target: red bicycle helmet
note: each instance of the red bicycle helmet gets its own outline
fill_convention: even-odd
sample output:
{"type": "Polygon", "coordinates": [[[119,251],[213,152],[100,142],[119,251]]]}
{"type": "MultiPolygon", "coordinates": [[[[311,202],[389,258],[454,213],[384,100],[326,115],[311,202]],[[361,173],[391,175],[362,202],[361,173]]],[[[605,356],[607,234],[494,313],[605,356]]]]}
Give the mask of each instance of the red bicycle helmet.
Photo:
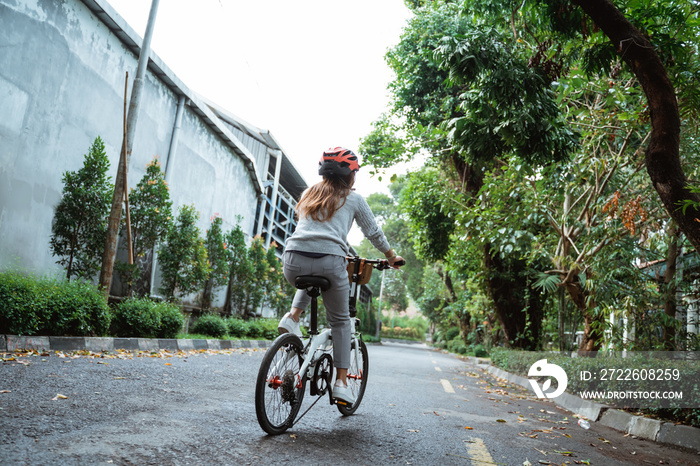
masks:
{"type": "Polygon", "coordinates": [[[360,167],[358,157],[350,150],[342,147],[328,148],[323,154],[319,164],[318,174],[322,176],[328,176],[333,177],[342,176],[346,176],[355,171],[358,171],[360,167]]]}

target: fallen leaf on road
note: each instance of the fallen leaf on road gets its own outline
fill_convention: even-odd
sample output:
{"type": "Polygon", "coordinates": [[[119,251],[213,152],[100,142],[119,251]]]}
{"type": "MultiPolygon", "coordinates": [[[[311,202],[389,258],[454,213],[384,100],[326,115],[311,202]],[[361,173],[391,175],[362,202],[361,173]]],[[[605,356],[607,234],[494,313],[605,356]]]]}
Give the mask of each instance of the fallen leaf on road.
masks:
{"type": "Polygon", "coordinates": [[[11,393],[11,391],[9,390],[0,390],[0,393],[11,393]]]}
{"type": "Polygon", "coordinates": [[[496,422],[502,423],[506,423],[507,421],[503,419],[497,419],[496,422]]]}
{"type": "Polygon", "coordinates": [[[473,430],[473,427],[465,426],[464,429],[469,430],[473,430]]]}
{"type": "Polygon", "coordinates": [[[53,398],[52,397],[51,401],[57,401],[59,399],[67,399],[68,397],[64,395],[60,394],[58,394],[53,398]]]}
{"type": "Polygon", "coordinates": [[[290,436],[291,438],[296,440],[297,438],[297,434],[290,434],[290,436]]]}

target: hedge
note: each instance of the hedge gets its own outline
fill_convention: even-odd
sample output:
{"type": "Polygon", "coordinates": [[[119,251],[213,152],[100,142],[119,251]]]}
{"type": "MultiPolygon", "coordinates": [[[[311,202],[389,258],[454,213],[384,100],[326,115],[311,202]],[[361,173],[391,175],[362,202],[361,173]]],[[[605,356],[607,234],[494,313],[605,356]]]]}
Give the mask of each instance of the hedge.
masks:
{"type": "Polygon", "coordinates": [[[184,317],[177,306],[169,303],[154,301],[146,298],[128,299],[116,305],[113,318],[112,333],[121,337],[162,338],[175,338],[182,327],[184,322],[184,317]]]}
{"type": "Polygon", "coordinates": [[[80,281],[71,282],[50,278],[40,278],[11,271],[0,273],[0,333],[21,335],[96,336],[106,335],[110,325],[111,315],[102,295],[94,285],[80,281]]]}

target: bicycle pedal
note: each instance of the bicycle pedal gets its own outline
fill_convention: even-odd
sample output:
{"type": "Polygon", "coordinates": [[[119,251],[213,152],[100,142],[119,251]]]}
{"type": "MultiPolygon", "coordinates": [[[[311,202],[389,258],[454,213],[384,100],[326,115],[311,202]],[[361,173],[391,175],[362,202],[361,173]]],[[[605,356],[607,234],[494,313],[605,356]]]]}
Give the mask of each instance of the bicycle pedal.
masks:
{"type": "Polygon", "coordinates": [[[348,408],[352,408],[352,403],[349,403],[343,400],[337,399],[335,399],[335,403],[346,407],[348,408]]]}

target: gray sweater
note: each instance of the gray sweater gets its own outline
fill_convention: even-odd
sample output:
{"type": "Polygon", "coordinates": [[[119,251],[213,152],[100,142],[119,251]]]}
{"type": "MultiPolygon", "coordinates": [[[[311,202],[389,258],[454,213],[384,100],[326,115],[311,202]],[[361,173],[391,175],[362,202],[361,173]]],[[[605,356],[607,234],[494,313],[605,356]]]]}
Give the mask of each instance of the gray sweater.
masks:
{"type": "Polygon", "coordinates": [[[299,219],[295,232],[286,242],[286,251],[296,251],[320,253],[345,256],[350,254],[347,236],[355,220],[361,230],[374,247],[383,253],[388,252],[391,248],[382,230],[377,224],[369,205],[361,195],[353,191],[348,196],[345,203],[334,215],[330,220],[321,222],[313,220],[309,217],[299,219]]]}

